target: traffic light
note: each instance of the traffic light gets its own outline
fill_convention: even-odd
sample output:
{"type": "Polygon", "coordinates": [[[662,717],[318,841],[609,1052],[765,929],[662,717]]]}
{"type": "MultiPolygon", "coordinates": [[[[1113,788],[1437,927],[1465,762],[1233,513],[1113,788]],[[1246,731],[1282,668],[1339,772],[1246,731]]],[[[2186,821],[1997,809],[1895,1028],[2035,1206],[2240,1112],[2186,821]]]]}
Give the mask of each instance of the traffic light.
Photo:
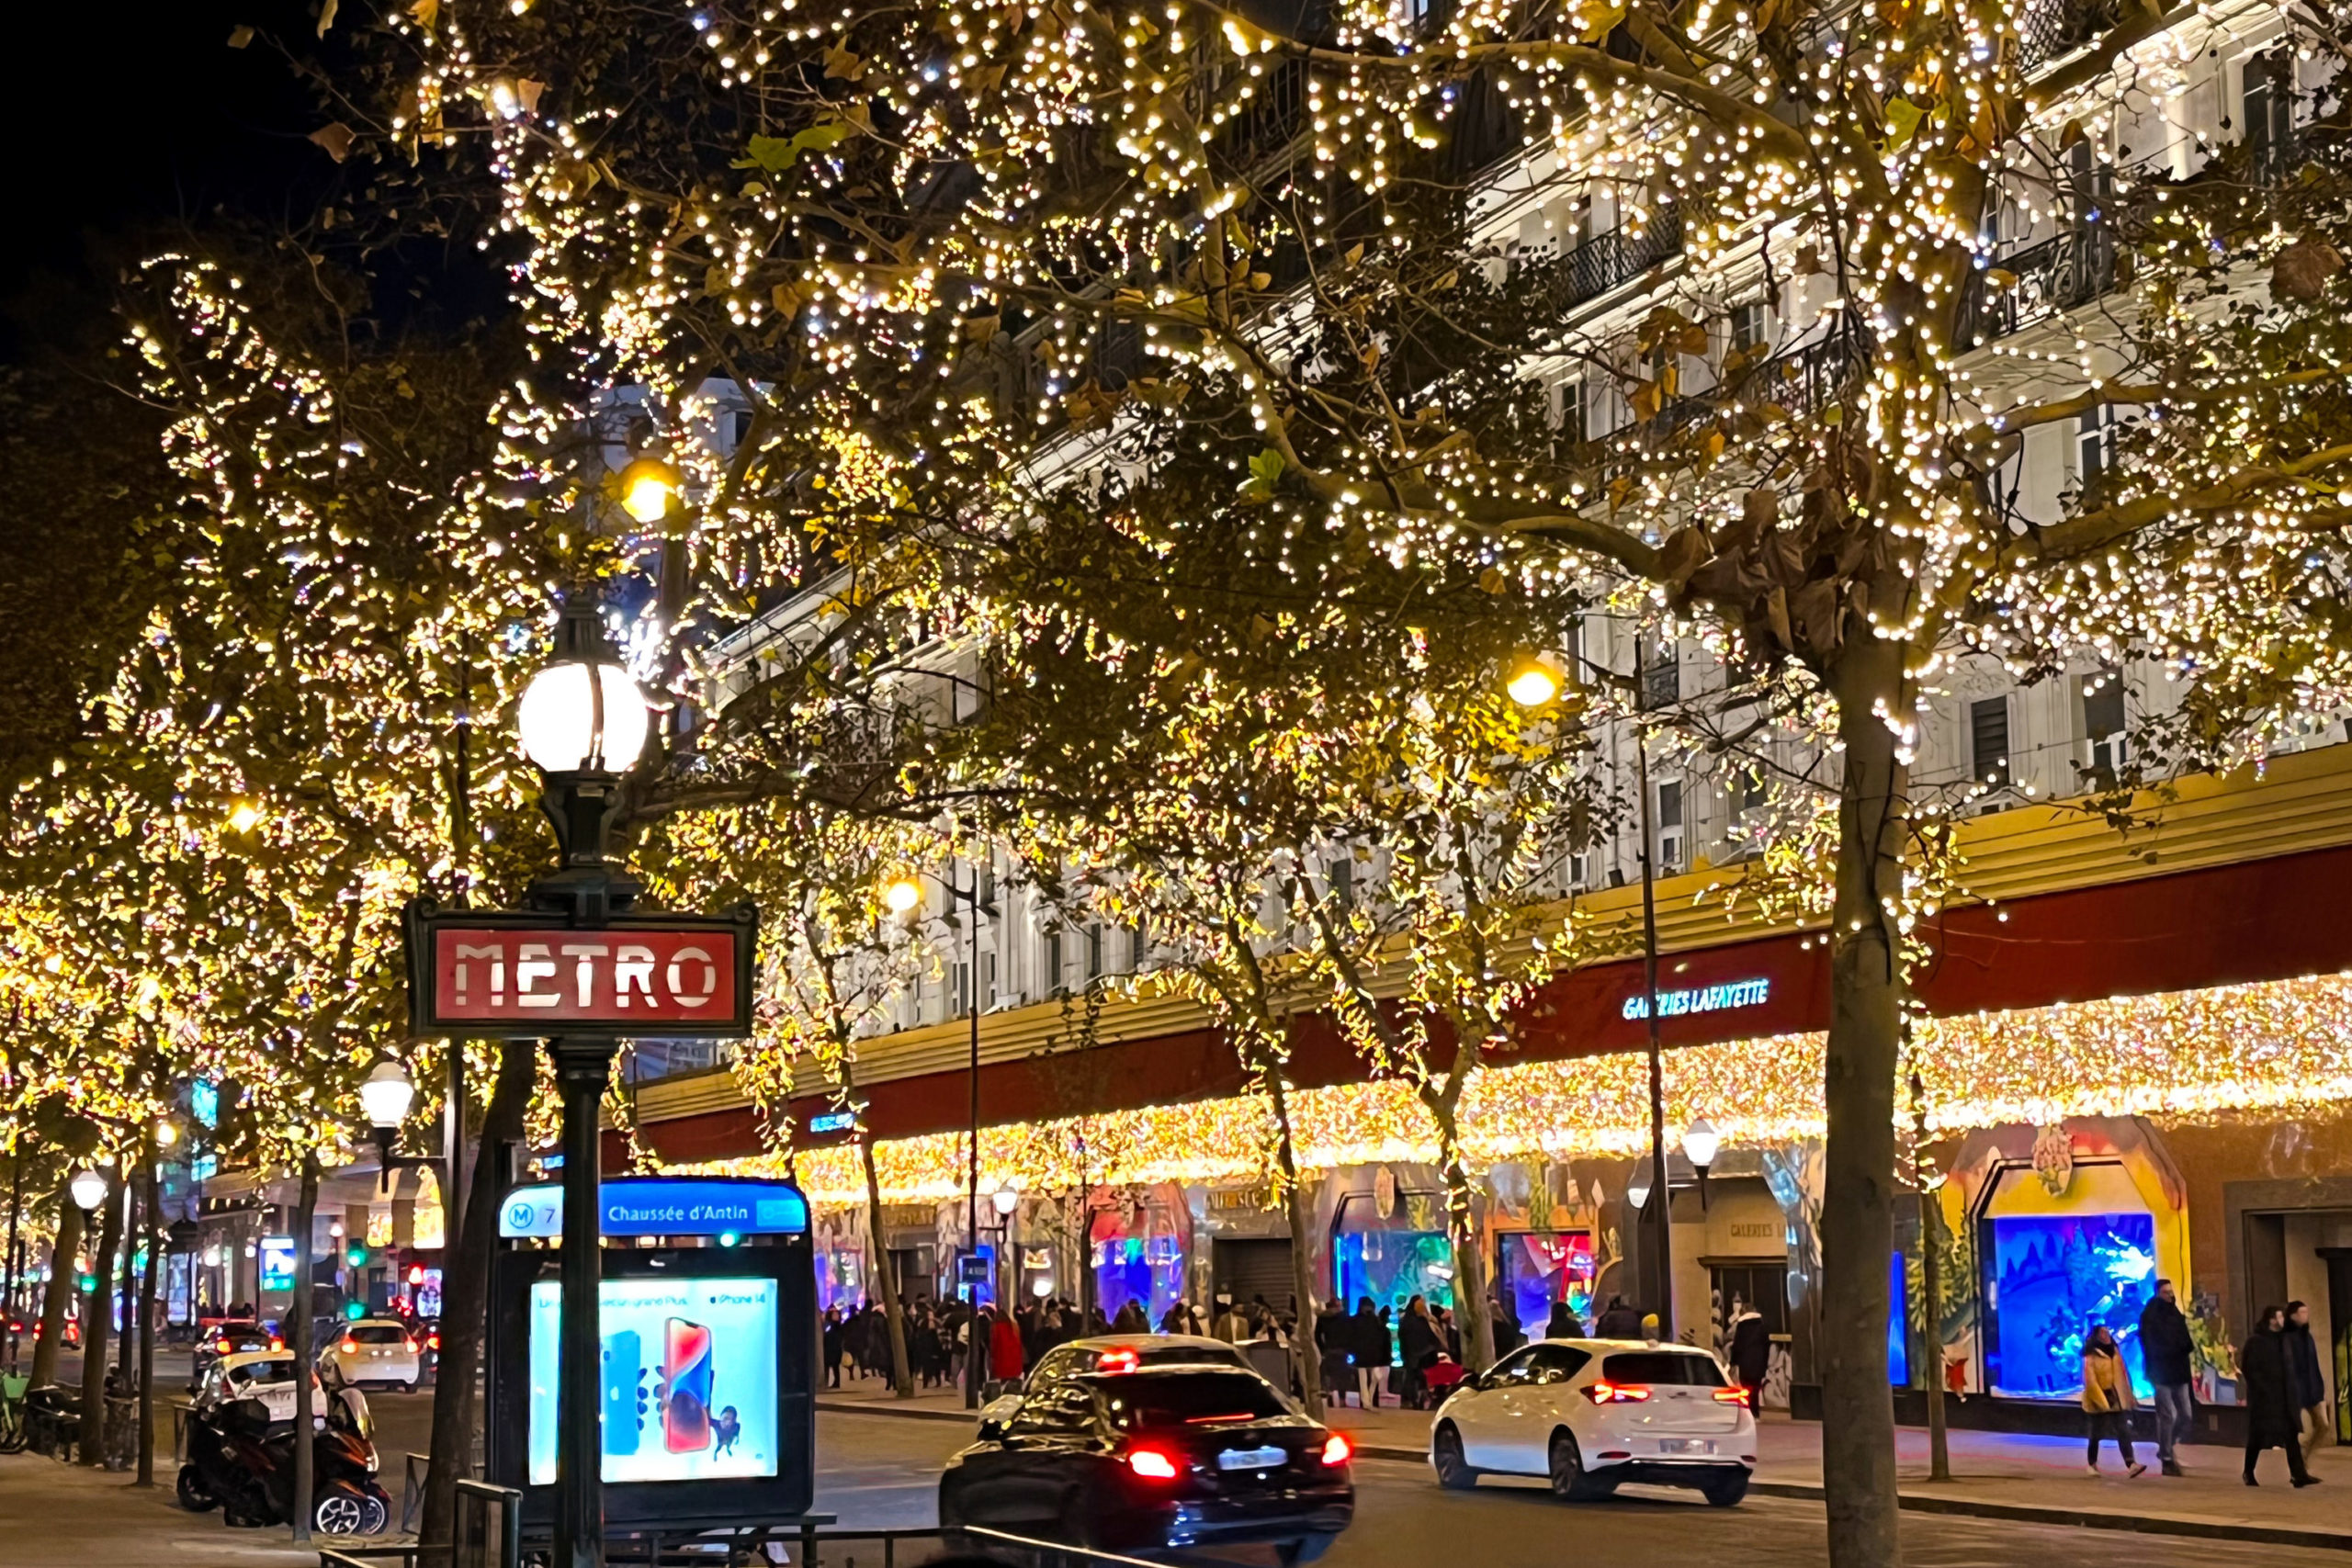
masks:
{"type": "Polygon", "coordinates": [[[346,1247],[345,1259],[348,1266],[355,1269],[366,1267],[370,1255],[365,1244],[354,1243],[346,1247]]]}
{"type": "Polygon", "coordinates": [[[424,1283],[425,1276],[425,1269],[422,1264],[411,1263],[406,1273],[406,1282],[412,1286],[418,1286],[424,1283]]]}
{"type": "Polygon", "coordinates": [[[347,1321],[354,1321],[363,1318],[367,1313],[364,1302],[354,1300],[345,1303],[344,1315],[347,1321]]]}

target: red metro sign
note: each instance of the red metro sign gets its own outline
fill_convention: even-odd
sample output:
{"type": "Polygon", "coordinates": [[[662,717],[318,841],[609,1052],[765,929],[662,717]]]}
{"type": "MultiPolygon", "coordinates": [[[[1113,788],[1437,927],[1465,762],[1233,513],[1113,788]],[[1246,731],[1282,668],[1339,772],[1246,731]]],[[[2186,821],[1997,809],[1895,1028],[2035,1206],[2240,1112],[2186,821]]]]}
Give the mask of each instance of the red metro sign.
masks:
{"type": "Polygon", "coordinates": [[[597,929],[577,928],[550,917],[459,910],[441,911],[413,906],[407,924],[412,991],[412,1032],[416,1034],[509,1038],[592,1032],[655,1037],[730,1037],[749,1034],[754,921],[748,908],[722,918],[662,915],[620,917],[597,929]]]}

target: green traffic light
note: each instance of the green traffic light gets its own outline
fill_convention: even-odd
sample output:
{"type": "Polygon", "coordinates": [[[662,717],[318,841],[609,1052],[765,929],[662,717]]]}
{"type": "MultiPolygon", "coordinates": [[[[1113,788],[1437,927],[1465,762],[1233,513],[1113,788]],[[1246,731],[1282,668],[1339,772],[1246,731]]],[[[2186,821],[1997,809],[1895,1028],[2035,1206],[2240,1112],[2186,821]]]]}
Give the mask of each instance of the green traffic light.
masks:
{"type": "Polygon", "coordinates": [[[346,1260],[349,1266],[356,1268],[365,1266],[368,1259],[368,1252],[365,1247],[356,1245],[347,1248],[346,1260]]]}
{"type": "Polygon", "coordinates": [[[364,1317],[366,1310],[364,1303],[358,1301],[352,1301],[345,1303],[344,1314],[347,1321],[356,1321],[364,1317]]]}

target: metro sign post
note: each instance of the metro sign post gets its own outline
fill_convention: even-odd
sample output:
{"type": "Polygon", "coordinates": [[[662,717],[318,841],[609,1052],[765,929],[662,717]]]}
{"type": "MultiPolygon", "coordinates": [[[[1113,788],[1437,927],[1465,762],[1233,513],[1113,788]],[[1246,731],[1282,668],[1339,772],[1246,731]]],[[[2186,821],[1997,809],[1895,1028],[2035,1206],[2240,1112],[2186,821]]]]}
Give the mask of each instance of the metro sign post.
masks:
{"type": "Polygon", "coordinates": [[[546,777],[541,807],[556,831],[562,866],[530,887],[525,911],[445,910],[429,899],[413,899],[404,912],[413,1034],[457,1038],[548,1039],[562,1100],[561,1302],[557,1407],[558,1459],[552,1568],[601,1568],[604,1557],[600,1413],[600,1107],[620,1037],[739,1038],[751,1034],[756,910],[746,903],[717,916],[643,912],[634,908],[639,889],[609,849],[624,775],[644,751],[650,723],[643,694],[607,648],[594,594],[582,588],[569,595],[557,624],[555,660],[533,677],[522,698],[518,725],[525,751],[546,777]]]}

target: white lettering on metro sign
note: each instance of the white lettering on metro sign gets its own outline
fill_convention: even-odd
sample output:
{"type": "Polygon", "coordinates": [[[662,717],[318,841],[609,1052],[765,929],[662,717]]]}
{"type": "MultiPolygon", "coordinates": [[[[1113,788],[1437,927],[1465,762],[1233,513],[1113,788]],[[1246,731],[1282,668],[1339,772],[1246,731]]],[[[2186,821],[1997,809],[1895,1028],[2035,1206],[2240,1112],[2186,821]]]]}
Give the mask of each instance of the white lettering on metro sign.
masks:
{"type": "MultiPolygon", "coordinates": [[[[1663,991],[1658,994],[1658,1014],[1663,1018],[1758,1006],[1769,1000],[1770,978],[1757,977],[1696,988],[1663,991]]],[[[1637,992],[1623,1002],[1621,1015],[1627,1020],[1640,1020],[1647,1016],[1646,996],[1637,992]]]]}
{"type": "Polygon", "coordinates": [[[433,934],[437,1016],[449,1020],[541,1019],[547,1021],[657,1022],[726,1020],[735,1013],[736,933],[730,930],[573,931],[440,927],[433,934]]]}

